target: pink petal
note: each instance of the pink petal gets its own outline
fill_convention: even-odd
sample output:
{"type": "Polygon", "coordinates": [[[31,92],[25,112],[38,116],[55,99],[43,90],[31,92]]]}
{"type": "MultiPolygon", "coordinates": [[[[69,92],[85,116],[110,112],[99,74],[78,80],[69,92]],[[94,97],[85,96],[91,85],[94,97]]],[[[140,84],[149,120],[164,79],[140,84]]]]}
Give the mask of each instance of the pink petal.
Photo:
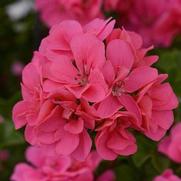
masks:
{"type": "Polygon", "coordinates": [[[96,136],[95,142],[97,151],[100,156],[104,159],[108,160],[112,160],[116,159],[117,155],[117,154],[112,151],[112,150],[107,147],[107,140],[109,136],[108,132],[107,131],[103,131],[99,133],[96,136]]]}
{"type": "Polygon", "coordinates": [[[27,111],[29,108],[28,109],[29,102],[23,101],[21,101],[17,103],[14,107],[12,113],[13,111],[13,121],[16,129],[18,129],[26,125],[27,121],[26,119],[27,111]]]}
{"type": "Polygon", "coordinates": [[[46,155],[42,154],[42,149],[38,148],[40,147],[35,147],[31,146],[26,150],[26,157],[27,161],[28,161],[34,165],[34,166],[39,167],[43,166],[44,160],[45,160],[45,156],[46,155]]]}
{"type": "Polygon", "coordinates": [[[125,41],[116,39],[117,40],[113,40],[108,44],[107,49],[106,56],[107,54],[107,59],[111,61],[112,64],[115,69],[116,70],[117,70],[122,67],[126,68],[130,70],[134,62],[134,56],[132,51],[130,45],[126,42],[125,41]]]}
{"type": "Polygon", "coordinates": [[[39,87],[40,85],[40,75],[36,67],[33,63],[28,63],[30,64],[26,65],[24,69],[22,74],[22,78],[24,85],[30,89],[33,89],[35,87],[39,87]]]}
{"type": "Polygon", "coordinates": [[[101,71],[96,69],[96,70],[91,71],[89,78],[89,81],[88,79],[90,86],[83,94],[83,97],[90,102],[98,102],[105,98],[105,96],[107,92],[108,89],[103,76],[101,72],[99,72],[101,71]]]}
{"type": "Polygon", "coordinates": [[[73,65],[71,61],[66,59],[62,59],[59,61],[55,61],[50,63],[49,67],[49,71],[46,77],[47,78],[51,79],[49,80],[54,80],[56,82],[71,84],[77,83],[76,82],[74,78],[77,76],[77,71],[75,67],[73,65]]]}
{"type": "Polygon", "coordinates": [[[37,145],[38,144],[37,137],[37,132],[36,128],[32,127],[27,125],[25,129],[25,140],[32,145],[37,145]]]}
{"type": "Polygon", "coordinates": [[[127,140],[122,137],[121,136],[116,130],[109,136],[109,138],[107,144],[108,147],[114,150],[122,150],[126,148],[129,144],[129,140],[127,140]]]}
{"type": "Polygon", "coordinates": [[[78,134],[82,132],[83,131],[84,123],[82,119],[80,118],[77,120],[70,120],[66,125],[65,123],[64,130],[65,130],[69,132],[74,134],[78,134]]]}
{"type": "Polygon", "coordinates": [[[97,19],[99,18],[92,20],[90,23],[85,26],[84,27],[84,32],[92,34],[94,34],[101,40],[103,40],[108,37],[108,36],[112,31],[114,27],[115,23],[115,20],[113,20],[109,19],[105,21],[101,19],[97,19]]]}
{"type": "Polygon", "coordinates": [[[122,108],[122,106],[120,102],[118,101],[117,97],[110,95],[109,96],[99,103],[97,111],[98,116],[102,118],[107,118],[111,116],[115,113],[120,109],[122,108]]]}
{"type": "Polygon", "coordinates": [[[108,60],[107,60],[104,65],[102,69],[102,72],[104,76],[106,82],[110,85],[112,84],[115,78],[115,74],[114,69],[110,61],[108,60]]]}
{"type": "Polygon", "coordinates": [[[150,83],[158,77],[158,74],[157,69],[152,68],[145,66],[141,67],[140,67],[133,70],[125,81],[124,80],[125,85],[125,89],[129,92],[131,93],[136,91],[150,83]]]}
{"type": "Polygon", "coordinates": [[[135,100],[129,95],[125,95],[125,94],[119,97],[120,104],[121,103],[126,109],[130,114],[131,115],[137,120],[136,126],[137,125],[138,127],[141,123],[142,118],[140,110],[135,100]]]}
{"type": "Polygon", "coordinates": [[[56,145],[56,152],[61,155],[68,155],[72,153],[78,146],[80,141],[79,135],[77,134],[72,134],[66,131],[65,130],[61,138],[61,139],[56,145]]]}
{"type": "Polygon", "coordinates": [[[175,109],[178,105],[178,100],[171,87],[169,83],[165,83],[159,86],[155,86],[151,91],[149,95],[150,95],[153,101],[153,109],[156,110],[170,110],[175,109]]]}
{"type": "Polygon", "coordinates": [[[92,144],[92,141],[89,135],[85,129],[84,130],[80,135],[80,138],[79,145],[76,150],[72,153],[72,156],[76,159],[81,161],[85,160],[88,155],[90,152],[92,144]]]}
{"type": "Polygon", "coordinates": [[[93,68],[91,69],[102,67],[105,61],[105,50],[103,42],[99,40],[94,36],[93,35],[85,34],[86,35],[82,35],[74,37],[71,42],[71,47],[75,60],[77,66],[82,75],[83,75],[84,71],[86,73],[89,73],[90,69],[93,68]]]}

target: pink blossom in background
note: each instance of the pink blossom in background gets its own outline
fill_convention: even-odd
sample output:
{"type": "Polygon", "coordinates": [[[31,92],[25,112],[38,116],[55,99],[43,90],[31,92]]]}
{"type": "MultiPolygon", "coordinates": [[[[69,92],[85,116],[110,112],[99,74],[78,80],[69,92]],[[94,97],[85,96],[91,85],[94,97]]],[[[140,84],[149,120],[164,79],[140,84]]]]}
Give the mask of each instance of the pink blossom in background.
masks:
{"type": "Polygon", "coordinates": [[[20,76],[24,67],[24,66],[21,62],[17,61],[13,63],[11,69],[11,73],[12,71],[13,75],[18,76],[20,76]]]}
{"type": "Polygon", "coordinates": [[[181,163],[181,123],[177,123],[173,128],[172,127],[171,134],[163,139],[160,143],[158,149],[159,151],[167,156],[174,161],[178,163],[181,163]]]}
{"type": "Polygon", "coordinates": [[[50,27],[64,20],[75,19],[73,20],[78,20],[81,24],[85,24],[91,20],[95,18],[99,18],[104,16],[102,14],[101,12],[101,8],[103,1],[104,0],[89,0],[85,1],[79,0],[67,0],[69,1],[63,0],[36,0],[36,8],[40,13],[41,19],[50,27]]]}
{"type": "MultiPolygon", "coordinates": [[[[85,181],[85,180],[89,181],[93,181],[94,179],[94,171],[99,164],[101,160],[97,153],[95,152],[91,152],[85,161],[82,162],[74,160],[74,159],[68,156],[57,156],[50,154],[52,153],[47,152],[43,149],[35,147],[29,147],[26,152],[26,158],[29,163],[21,163],[17,164],[11,177],[11,181],[75,181],[85,181]]],[[[108,181],[114,181],[115,177],[114,173],[110,170],[106,172],[97,180],[100,181],[106,181],[106,180],[104,180],[105,176],[107,176],[107,180],[108,181]]]]}
{"type": "Polygon", "coordinates": [[[152,45],[166,47],[170,46],[176,35],[179,35],[181,32],[181,0],[158,0],[160,1],[154,0],[153,1],[147,0],[130,0],[126,1],[122,0],[106,0],[104,5],[106,11],[116,11],[119,17],[120,25],[125,27],[130,30],[135,31],[139,33],[143,36],[145,45],[152,45]]]}
{"type": "Polygon", "coordinates": [[[174,175],[173,171],[170,169],[165,170],[162,174],[163,175],[158,176],[153,179],[153,181],[181,181],[181,178],[177,177],[179,176],[174,175]]]}
{"type": "Polygon", "coordinates": [[[2,115],[0,115],[0,123],[1,125],[4,121],[4,119],[2,115]]]}
{"type": "Polygon", "coordinates": [[[138,34],[124,29],[114,29],[115,21],[110,19],[105,21],[100,19],[95,19],[84,26],[76,21],[64,21],[52,27],[49,34],[41,43],[39,51],[35,52],[32,61],[24,69],[22,75],[22,100],[17,103],[13,109],[13,119],[16,130],[25,126],[25,139],[32,145],[43,147],[50,151],[54,154],[68,156],[78,160],[85,160],[90,152],[94,140],[92,135],[96,134],[95,139],[95,143],[97,151],[104,159],[111,160],[116,159],[118,155],[127,156],[133,154],[137,151],[136,139],[130,130],[134,129],[157,141],[161,139],[173,123],[173,110],[178,106],[178,101],[171,87],[168,83],[161,83],[168,77],[165,75],[159,75],[157,69],[150,66],[159,59],[157,56],[146,56],[147,52],[153,47],[143,48],[143,40],[138,34]]]}
{"type": "Polygon", "coordinates": [[[0,150],[0,161],[4,161],[8,160],[8,159],[10,155],[9,156],[9,151],[7,150],[0,150]]]}

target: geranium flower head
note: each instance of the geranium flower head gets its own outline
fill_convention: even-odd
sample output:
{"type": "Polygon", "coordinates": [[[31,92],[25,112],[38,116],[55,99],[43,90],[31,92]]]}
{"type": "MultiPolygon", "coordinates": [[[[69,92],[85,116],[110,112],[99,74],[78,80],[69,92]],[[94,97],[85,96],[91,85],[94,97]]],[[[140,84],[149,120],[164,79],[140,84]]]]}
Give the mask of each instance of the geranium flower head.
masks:
{"type": "Polygon", "coordinates": [[[86,159],[92,148],[93,139],[95,136],[95,143],[98,153],[105,159],[111,160],[116,159],[118,155],[128,156],[135,153],[137,150],[136,140],[131,130],[136,130],[154,140],[160,140],[173,123],[173,110],[178,106],[178,101],[171,87],[168,83],[162,83],[166,79],[166,75],[159,75],[157,69],[151,67],[153,63],[157,61],[158,56],[147,56],[146,54],[152,47],[145,49],[143,46],[143,40],[139,35],[133,32],[127,31],[123,28],[113,30],[115,22],[112,18],[105,21],[100,19],[96,19],[83,26],[78,22],[74,20],[64,21],[52,27],[49,34],[41,43],[39,51],[35,52],[32,60],[24,69],[22,75],[22,100],[17,103],[13,109],[13,119],[16,130],[25,126],[25,139],[32,145],[38,146],[48,150],[57,155],[67,156],[82,161],[86,159]]]}

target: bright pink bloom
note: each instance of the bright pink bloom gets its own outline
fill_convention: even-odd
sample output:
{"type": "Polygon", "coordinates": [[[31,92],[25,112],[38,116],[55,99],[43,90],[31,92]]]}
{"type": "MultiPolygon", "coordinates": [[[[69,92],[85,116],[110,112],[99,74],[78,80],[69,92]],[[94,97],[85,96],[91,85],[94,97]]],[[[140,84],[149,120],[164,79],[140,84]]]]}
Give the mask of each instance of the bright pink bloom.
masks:
{"type": "Polygon", "coordinates": [[[153,181],[181,181],[181,178],[177,177],[179,176],[174,175],[172,170],[170,169],[166,169],[168,170],[165,170],[161,176],[158,176],[153,179],[153,181]]]}
{"type": "Polygon", "coordinates": [[[160,143],[158,148],[160,152],[164,154],[174,161],[178,163],[181,163],[181,123],[179,123],[174,127],[172,128],[170,136],[165,137],[160,143]]]}
{"type": "MultiPolygon", "coordinates": [[[[40,52],[50,60],[58,60],[62,58],[62,56],[68,56],[73,59],[73,53],[71,50],[71,42],[74,37],[85,34],[90,34],[95,36],[102,41],[103,40],[109,36],[112,31],[114,27],[115,21],[111,21],[111,19],[109,19],[105,21],[101,19],[96,19],[83,26],[81,26],[79,22],[71,20],[64,21],[52,27],[50,31],[48,36],[42,40],[39,50],[40,52]]],[[[101,44],[100,41],[99,44],[101,44]]]]}
{"type": "Polygon", "coordinates": [[[178,105],[178,100],[171,87],[169,83],[162,83],[167,77],[167,75],[160,75],[157,79],[150,83],[143,89],[139,92],[137,102],[141,111],[142,117],[142,123],[141,128],[145,135],[152,139],[157,141],[161,139],[165,134],[168,129],[170,128],[173,123],[174,120],[173,111],[178,105]]]}
{"type": "Polygon", "coordinates": [[[95,18],[101,17],[103,16],[101,12],[102,0],[90,0],[86,1],[76,0],[67,0],[69,1],[61,0],[36,0],[36,8],[40,13],[40,15],[42,19],[47,25],[51,27],[51,26],[56,24],[64,20],[73,19],[77,20],[83,24],[84,24],[91,20],[95,18]]]}
{"type": "Polygon", "coordinates": [[[122,32],[118,30],[112,33],[107,45],[106,55],[107,61],[106,61],[102,70],[106,81],[109,87],[109,91],[105,99],[101,101],[99,105],[96,105],[97,109],[98,115],[102,118],[108,117],[112,115],[122,108],[126,109],[126,110],[131,112],[137,117],[138,121],[141,121],[141,116],[137,105],[134,99],[134,97],[129,95],[136,92],[157,78],[158,74],[157,70],[146,65],[146,60],[145,65],[141,66],[135,67],[138,63],[138,51],[134,45],[132,39],[130,39],[135,37],[131,36],[124,31],[122,32]],[[108,105],[112,105],[111,107],[108,105]],[[127,41],[126,36],[128,39],[127,41]]]}
{"type": "Polygon", "coordinates": [[[26,66],[23,72],[23,79],[22,88],[23,100],[16,104],[13,110],[13,118],[16,128],[18,129],[26,125],[25,134],[26,140],[33,145],[39,145],[47,147],[59,154],[66,155],[71,155],[77,159],[82,160],[86,158],[91,148],[92,142],[88,133],[87,134],[87,129],[94,130],[96,115],[94,107],[90,105],[100,101],[105,97],[107,90],[107,86],[102,73],[100,70],[105,62],[105,48],[102,40],[106,38],[111,32],[114,22],[105,21],[96,19],[86,26],[84,30],[77,21],[66,21],[61,23],[62,26],[57,25],[52,28],[48,37],[43,42],[40,48],[40,52],[36,52],[31,63],[26,66]]]}
{"type": "Polygon", "coordinates": [[[149,56],[145,54],[149,51],[154,48],[153,47],[153,46],[146,48],[143,47],[143,41],[144,41],[142,37],[138,34],[132,31],[127,31],[123,28],[124,29],[114,29],[110,35],[107,39],[107,43],[113,40],[120,39],[118,40],[122,40],[129,44],[130,47],[132,51],[134,56],[134,60],[133,67],[146,66],[150,66],[158,60],[158,56],[154,55],[149,56]]]}
{"type": "Polygon", "coordinates": [[[85,159],[90,151],[91,147],[91,140],[85,128],[94,129],[94,123],[93,110],[86,101],[82,100],[78,100],[69,92],[62,88],[62,85],[58,90],[56,86],[60,86],[56,84],[55,85],[47,80],[43,84],[42,76],[36,67],[36,62],[41,60],[38,58],[42,58],[37,52],[34,57],[37,61],[33,62],[26,66],[23,72],[23,85],[22,83],[23,100],[16,104],[13,110],[13,115],[15,126],[17,129],[25,125],[26,125],[25,133],[25,137],[28,142],[34,145],[38,145],[55,148],[56,153],[65,155],[72,154],[78,159],[85,159]]]}
{"type": "Polygon", "coordinates": [[[29,147],[26,153],[26,155],[27,161],[31,164],[24,163],[20,163],[16,165],[14,172],[11,177],[11,181],[75,181],[82,181],[86,180],[89,181],[93,181],[94,179],[93,171],[94,171],[100,162],[101,160],[97,153],[95,152],[91,152],[85,161],[81,162],[75,160],[70,157],[66,156],[60,156],[52,155],[44,150],[36,147],[29,147]]]}
{"type": "Polygon", "coordinates": [[[81,26],[77,21],[65,21],[56,25],[50,30],[50,34],[42,41],[39,51],[35,53],[32,62],[25,67],[22,74],[22,92],[23,100],[17,103],[13,110],[13,121],[17,130],[25,125],[25,139],[32,145],[44,147],[55,154],[62,155],[68,155],[79,160],[85,160],[91,149],[92,145],[91,133],[96,132],[96,145],[98,152],[103,158],[111,160],[115,159],[119,155],[129,155],[135,153],[137,148],[135,137],[128,130],[129,128],[134,129],[143,133],[152,139],[159,140],[171,126],[173,119],[172,110],[176,107],[178,103],[177,99],[168,83],[161,84],[166,76],[158,75],[158,70],[150,66],[157,60],[158,56],[146,56],[146,54],[151,48],[146,49],[142,47],[143,42],[140,36],[133,32],[128,32],[125,30],[117,29],[113,31],[115,21],[95,19],[85,26],[81,26]]]}
{"type": "Polygon", "coordinates": [[[118,155],[127,156],[133,154],[137,151],[136,139],[134,137],[127,129],[131,127],[131,121],[134,119],[130,117],[128,117],[129,113],[123,112],[124,113],[119,113],[109,119],[106,119],[98,124],[100,124],[97,129],[98,132],[96,136],[95,142],[97,151],[101,156],[103,159],[110,160],[114,160],[118,155]],[[131,119],[133,119],[132,120],[128,120],[131,119]]]}
{"type": "Polygon", "coordinates": [[[62,57],[61,60],[55,60],[51,62],[48,66],[47,74],[46,78],[53,81],[65,86],[68,90],[74,94],[76,98],[83,98],[88,101],[93,102],[98,102],[102,100],[105,96],[107,90],[107,86],[105,82],[102,74],[99,70],[103,65],[105,61],[105,51],[104,44],[98,39],[95,36],[86,34],[87,35],[78,35],[71,40],[70,44],[70,48],[73,54],[72,59],[62,57]]]}
{"type": "Polygon", "coordinates": [[[105,7],[107,11],[116,11],[120,18],[120,24],[124,26],[128,29],[139,33],[143,36],[145,45],[147,45],[166,46],[166,47],[170,45],[177,34],[178,35],[181,31],[181,0],[158,0],[160,1],[154,0],[153,1],[147,0],[130,0],[126,1],[122,0],[106,0],[105,7]]]}

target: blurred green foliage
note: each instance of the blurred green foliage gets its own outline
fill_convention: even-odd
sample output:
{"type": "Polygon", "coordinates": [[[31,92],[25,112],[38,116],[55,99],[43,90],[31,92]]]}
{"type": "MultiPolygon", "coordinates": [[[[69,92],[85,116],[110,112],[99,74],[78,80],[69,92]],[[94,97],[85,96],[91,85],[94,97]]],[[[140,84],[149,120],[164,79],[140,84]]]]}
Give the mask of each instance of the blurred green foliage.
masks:
{"type": "MultiPolygon", "coordinates": [[[[10,19],[6,11],[7,6],[17,1],[14,0],[0,0],[0,20],[1,24],[0,29],[0,85],[0,113],[5,119],[4,123],[0,125],[0,150],[8,150],[10,154],[10,158],[6,161],[0,161],[0,181],[7,181],[12,173],[14,165],[19,162],[24,160],[24,152],[27,145],[24,140],[23,135],[20,131],[15,131],[11,120],[12,118],[11,111],[13,106],[20,98],[20,82],[21,78],[12,74],[11,69],[13,62],[17,60],[21,61],[25,66],[31,59],[33,51],[37,48],[42,37],[46,36],[48,31],[39,21],[36,13],[32,10],[25,16],[15,21],[10,19]]],[[[98,175],[106,169],[110,168],[114,169],[117,176],[117,180],[128,181],[151,181],[155,175],[160,174],[166,167],[173,167],[177,174],[181,174],[181,169],[175,164],[162,155],[157,152],[157,143],[153,142],[141,135],[137,135],[138,151],[134,156],[127,158],[120,157],[119,159],[113,162],[108,162],[104,161],[96,172],[98,175]]],[[[180,101],[181,99],[181,38],[177,38],[171,48],[165,49],[156,49],[150,53],[159,55],[160,59],[155,65],[160,71],[160,72],[170,74],[168,79],[173,87],[180,101]]],[[[181,121],[181,106],[175,112],[176,121],[181,121]]]]}

